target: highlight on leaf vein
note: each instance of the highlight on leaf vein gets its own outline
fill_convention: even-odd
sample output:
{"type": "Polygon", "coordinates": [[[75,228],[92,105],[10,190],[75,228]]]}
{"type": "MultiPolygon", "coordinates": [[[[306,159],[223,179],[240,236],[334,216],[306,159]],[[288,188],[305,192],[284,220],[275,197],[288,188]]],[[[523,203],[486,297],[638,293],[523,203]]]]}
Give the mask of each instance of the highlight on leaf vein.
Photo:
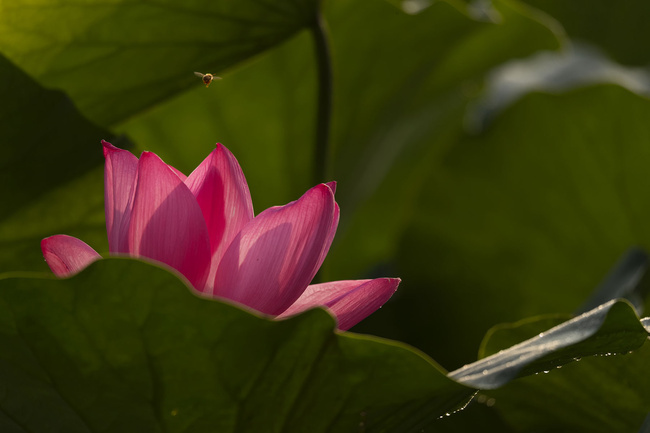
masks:
{"type": "Polygon", "coordinates": [[[207,88],[213,80],[219,80],[222,78],[209,73],[205,74],[204,74],[200,72],[194,72],[195,75],[201,78],[206,87],[207,88]]]}

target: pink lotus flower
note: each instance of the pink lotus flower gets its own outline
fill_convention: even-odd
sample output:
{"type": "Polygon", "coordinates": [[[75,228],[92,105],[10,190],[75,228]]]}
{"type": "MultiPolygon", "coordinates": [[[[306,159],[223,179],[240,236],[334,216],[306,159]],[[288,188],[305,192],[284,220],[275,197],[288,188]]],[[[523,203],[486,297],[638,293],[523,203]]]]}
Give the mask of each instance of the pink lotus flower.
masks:
{"type": "MultiPolygon", "coordinates": [[[[310,189],[299,199],[284,206],[272,207],[255,216],[249,191],[243,172],[234,156],[221,144],[187,177],[176,169],[166,164],[154,153],[144,152],[139,160],[132,154],[103,141],[105,164],[105,201],[106,223],[110,253],[149,258],[168,265],[181,273],[203,295],[229,299],[263,313],[280,318],[290,316],[315,306],[324,306],[337,317],[339,329],[347,330],[384,304],[396,290],[400,280],[387,278],[369,280],[341,281],[309,285],[323,261],[331,245],[339,221],[339,208],[334,198],[335,183],[321,184],[310,189]]],[[[66,235],[56,235],[42,240],[41,247],[47,264],[57,276],[65,277],[78,272],[101,256],[83,241],[66,235]]]]}

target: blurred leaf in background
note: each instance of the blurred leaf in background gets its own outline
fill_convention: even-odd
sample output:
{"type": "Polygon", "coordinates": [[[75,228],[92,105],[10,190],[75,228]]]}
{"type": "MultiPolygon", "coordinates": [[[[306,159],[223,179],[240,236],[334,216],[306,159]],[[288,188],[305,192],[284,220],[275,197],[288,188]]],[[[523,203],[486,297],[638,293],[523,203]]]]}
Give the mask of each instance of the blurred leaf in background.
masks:
{"type": "Polygon", "coordinates": [[[0,197],[0,272],[21,270],[46,269],[39,246],[41,239],[58,230],[89,237],[99,245],[106,245],[103,211],[103,175],[99,168],[104,163],[99,143],[103,137],[113,140],[110,132],[91,123],[77,111],[72,101],[63,92],[44,89],[8,60],[0,55],[0,92],[5,102],[0,105],[0,142],[3,152],[0,197]]]}
{"type": "Polygon", "coordinates": [[[610,3],[603,1],[580,0],[568,2],[560,0],[522,0],[528,4],[545,12],[560,22],[572,39],[589,42],[599,47],[611,57],[622,64],[647,66],[650,62],[650,54],[643,44],[639,44],[638,40],[647,40],[650,34],[646,19],[650,11],[650,4],[643,0],[630,0],[620,7],[612,8],[610,3]]]}
{"type": "Polygon", "coordinates": [[[226,73],[223,80],[212,85],[209,89],[199,86],[142,115],[119,125],[116,129],[129,135],[136,142],[139,149],[154,151],[167,161],[177,161],[177,167],[187,173],[194,168],[212,149],[217,141],[226,145],[236,155],[247,177],[257,212],[270,206],[282,204],[296,199],[310,187],[315,107],[316,82],[312,44],[309,34],[303,33],[294,39],[276,48],[266,55],[232,73],[226,73]]]}
{"type": "Polygon", "coordinates": [[[650,133],[645,121],[650,115],[650,102],[616,86],[595,86],[560,95],[530,94],[509,108],[480,136],[467,135],[448,151],[431,172],[428,186],[419,199],[420,210],[402,241],[399,257],[401,277],[418,288],[404,292],[394,305],[411,324],[402,326],[415,330],[426,327],[430,333],[415,340],[416,332],[405,332],[406,340],[430,353],[444,365],[458,365],[471,360],[485,330],[495,323],[550,312],[571,312],[579,307],[623,252],[632,244],[647,248],[650,242],[644,222],[650,215],[650,204],[647,199],[650,133]],[[464,353],[445,333],[454,328],[461,328],[458,335],[471,340],[464,353]],[[437,326],[427,326],[432,316],[437,326]]]}

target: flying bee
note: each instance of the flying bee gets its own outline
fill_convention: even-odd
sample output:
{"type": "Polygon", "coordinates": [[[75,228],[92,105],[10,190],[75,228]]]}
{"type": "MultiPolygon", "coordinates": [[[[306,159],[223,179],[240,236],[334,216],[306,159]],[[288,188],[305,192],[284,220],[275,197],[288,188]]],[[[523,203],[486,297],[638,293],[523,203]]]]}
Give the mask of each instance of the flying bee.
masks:
{"type": "Polygon", "coordinates": [[[206,87],[207,88],[213,80],[219,80],[222,78],[214,75],[209,73],[205,74],[198,72],[194,72],[195,75],[201,78],[206,87]]]}

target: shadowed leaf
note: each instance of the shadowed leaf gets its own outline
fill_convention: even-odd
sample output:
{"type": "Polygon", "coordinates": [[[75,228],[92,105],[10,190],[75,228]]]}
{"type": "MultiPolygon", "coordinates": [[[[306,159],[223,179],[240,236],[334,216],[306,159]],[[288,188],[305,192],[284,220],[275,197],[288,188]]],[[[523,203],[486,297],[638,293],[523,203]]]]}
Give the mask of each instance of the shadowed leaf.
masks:
{"type": "Polygon", "coordinates": [[[356,431],[361,424],[366,431],[407,431],[433,423],[441,415],[467,400],[473,390],[449,380],[441,369],[420,354],[400,344],[361,335],[334,333],[335,323],[331,316],[319,308],[289,320],[275,321],[260,318],[231,305],[194,296],[175,275],[156,267],[130,259],[106,259],[95,263],[72,279],[15,277],[0,280],[0,373],[6,394],[13,396],[0,402],[5,417],[0,417],[0,429],[31,432],[62,431],[150,432],[213,431],[238,433],[267,431],[302,432],[356,431]]]}

